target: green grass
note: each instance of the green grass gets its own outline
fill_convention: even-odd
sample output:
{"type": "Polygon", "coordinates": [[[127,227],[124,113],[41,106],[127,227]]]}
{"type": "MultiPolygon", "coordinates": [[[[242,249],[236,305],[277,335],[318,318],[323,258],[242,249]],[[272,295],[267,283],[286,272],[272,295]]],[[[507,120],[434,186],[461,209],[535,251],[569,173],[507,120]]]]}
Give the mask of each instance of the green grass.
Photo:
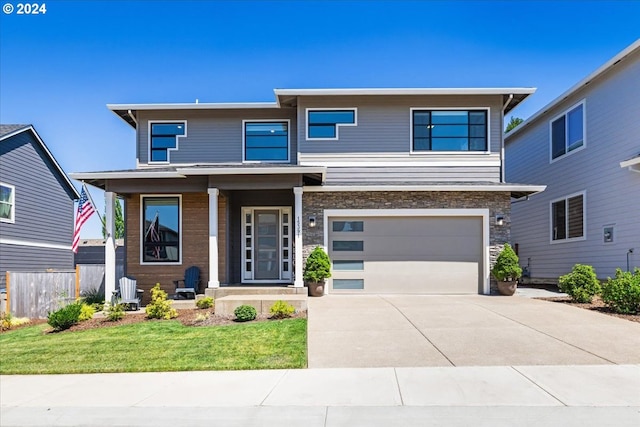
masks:
{"type": "Polygon", "coordinates": [[[174,371],[306,368],[306,319],[288,319],[226,326],[192,327],[183,326],[179,321],[155,321],[74,332],[54,333],[44,333],[49,327],[45,325],[27,327],[0,334],[0,374],[49,374],[72,373],[174,371]]]}

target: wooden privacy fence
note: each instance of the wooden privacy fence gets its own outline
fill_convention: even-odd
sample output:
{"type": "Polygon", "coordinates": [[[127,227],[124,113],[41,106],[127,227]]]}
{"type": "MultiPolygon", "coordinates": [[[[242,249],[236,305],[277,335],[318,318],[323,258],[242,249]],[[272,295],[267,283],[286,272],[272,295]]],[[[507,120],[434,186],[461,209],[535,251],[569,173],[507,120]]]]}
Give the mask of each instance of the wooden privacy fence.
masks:
{"type": "MultiPolygon", "coordinates": [[[[91,264],[86,265],[78,264],[75,270],[43,271],[31,272],[6,272],[6,310],[16,317],[46,318],[49,312],[54,311],[68,304],[88,292],[96,291],[104,293],[104,265],[99,264],[95,265],[91,264]]],[[[125,274],[123,265],[116,265],[116,281],[125,274]]]]}

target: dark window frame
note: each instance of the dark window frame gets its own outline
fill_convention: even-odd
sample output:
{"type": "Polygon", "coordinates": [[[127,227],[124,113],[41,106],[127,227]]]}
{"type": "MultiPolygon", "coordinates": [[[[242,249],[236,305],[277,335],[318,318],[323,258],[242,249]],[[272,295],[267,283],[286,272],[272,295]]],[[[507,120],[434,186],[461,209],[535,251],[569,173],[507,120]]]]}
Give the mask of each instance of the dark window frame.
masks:
{"type": "MultiPolygon", "coordinates": [[[[263,120],[243,120],[242,128],[243,136],[243,162],[250,163],[289,163],[291,156],[290,152],[291,148],[291,133],[290,135],[291,128],[289,119],[267,119],[263,120]],[[248,159],[247,153],[251,150],[253,150],[257,147],[247,148],[247,126],[252,124],[260,124],[264,125],[273,124],[283,124],[286,128],[286,137],[287,141],[286,154],[286,159],[248,159]]],[[[271,146],[273,147],[266,146],[259,149],[275,149],[282,150],[283,147],[271,146]]],[[[269,138],[267,135],[265,138],[269,138]]]]}
{"type": "Polygon", "coordinates": [[[551,119],[549,123],[550,164],[582,149],[586,146],[586,103],[584,99],[567,109],[559,115],[551,119]],[[571,130],[570,115],[580,108],[582,110],[580,115],[582,128],[581,129],[582,134],[580,139],[570,145],[570,134],[571,130]]]}
{"type": "Polygon", "coordinates": [[[339,140],[339,128],[343,126],[357,126],[357,108],[306,108],[306,140],[339,140]],[[312,123],[311,116],[314,113],[343,113],[346,112],[351,112],[353,115],[353,122],[337,122],[335,121],[319,122],[312,123]],[[311,136],[311,130],[315,128],[330,128],[334,131],[332,136],[311,136]]]}
{"type": "Polygon", "coordinates": [[[170,163],[170,158],[169,151],[176,150],[178,149],[178,138],[186,137],[187,133],[187,120],[179,120],[159,121],[149,120],[149,142],[148,163],[170,163]],[[184,129],[183,134],[174,134],[176,135],[161,133],[154,133],[154,125],[182,125],[184,129]],[[159,145],[159,138],[169,138],[174,137],[174,146],[170,147],[154,146],[154,139],[156,137],[159,145]],[[154,153],[164,153],[165,160],[154,160],[154,153]]]}
{"type": "Polygon", "coordinates": [[[141,244],[140,265],[151,264],[156,265],[160,264],[175,265],[182,265],[182,199],[181,195],[161,195],[147,194],[141,196],[141,244]],[[169,241],[160,239],[160,241],[153,241],[148,235],[151,224],[155,218],[146,218],[147,200],[160,200],[158,199],[173,200],[177,201],[177,224],[178,228],[176,241],[169,241]],[[151,254],[158,247],[160,253],[165,252],[167,247],[175,247],[177,251],[177,260],[156,259],[148,258],[147,253],[151,254]],[[149,220],[149,226],[146,225],[149,220]]]}
{"type": "Polygon", "coordinates": [[[490,136],[489,131],[490,109],[484,108],[454,109],[441,108],[443,109],[411,108],[411,152],[416,153],[437,152],[470,153],[484,153],[490,151],[490,136]],[[433,112],[448,112],[457,113],[466,112],[467,116],[466,123],[456,123],[434,124],[432,118],[433,112]],[[453,135],[447,136],[433,136],[432,129],[437,125],[456,126],[462,127],[466,125],[467,129],[466,136],[453,135]],[[444,140],[459,140],[466,139],[466,149],[446,150],[441,150],[433,149],[433,139],[444,140]],[[471,113],[483,113],[483,123],[472,123],[471,117],[471,113]],[[416,114],[428,115],[428,119],[427,123],[417,123],[416,114]],[[483,145],[481,149],[472,149],[475,142],[471,140],[483,140],[483,145]],[[422,127],[427,127],[427,136],[416,136],[421,133],[416,131],[422,127]],[[473,130],[484,128],[483,136],[475,136],[473,130]],[[417,140],[426,143],[427,148],[417,148],[417,140]]]}

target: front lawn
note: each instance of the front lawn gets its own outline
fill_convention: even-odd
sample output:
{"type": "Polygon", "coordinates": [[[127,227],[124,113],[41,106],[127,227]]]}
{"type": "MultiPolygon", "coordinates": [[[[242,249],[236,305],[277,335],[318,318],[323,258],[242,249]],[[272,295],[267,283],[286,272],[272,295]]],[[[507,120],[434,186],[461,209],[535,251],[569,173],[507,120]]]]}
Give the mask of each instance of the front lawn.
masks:
{"type": "Polygon", "coordinates": [[[191,327],[182,325],[179,321],[152,321],[73,332],[45,333],[49,325],[31,326],[0,334],[0,374],[48,374],[71,373],[219,370],[305,368],[307,363],[306,336],[306,319],[288,319],[223,326],[191,327]]]}

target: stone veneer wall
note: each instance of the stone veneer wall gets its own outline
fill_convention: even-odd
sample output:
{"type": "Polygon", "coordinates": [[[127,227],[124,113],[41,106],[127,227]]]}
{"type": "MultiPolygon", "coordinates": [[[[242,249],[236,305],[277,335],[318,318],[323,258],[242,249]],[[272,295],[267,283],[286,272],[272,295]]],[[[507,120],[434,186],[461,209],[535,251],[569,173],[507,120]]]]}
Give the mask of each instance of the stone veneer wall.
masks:
{"type": "MultiPolygon", "coordinates": [[[[324,209],[474,209],[487,208],[491,211],[489,216],[490,234],[490,268],[493,267],[498,254],[510,238],[510,192],[451,192],[304,192],[303,197],[303,256],[305,260],[308,255],[316,246],[324,244],[323,228],[324,214],[324,209]],[[497,227],[495,219],[497,213],[504,215],[504,225],[497,227]],[[316,218],[316,224],[314,228],[309,227],[308,220],[312,215],[316,218]]],[[[491,281],[491,293],[497,293],[497,285],[492,276],[491,281]]]]}

